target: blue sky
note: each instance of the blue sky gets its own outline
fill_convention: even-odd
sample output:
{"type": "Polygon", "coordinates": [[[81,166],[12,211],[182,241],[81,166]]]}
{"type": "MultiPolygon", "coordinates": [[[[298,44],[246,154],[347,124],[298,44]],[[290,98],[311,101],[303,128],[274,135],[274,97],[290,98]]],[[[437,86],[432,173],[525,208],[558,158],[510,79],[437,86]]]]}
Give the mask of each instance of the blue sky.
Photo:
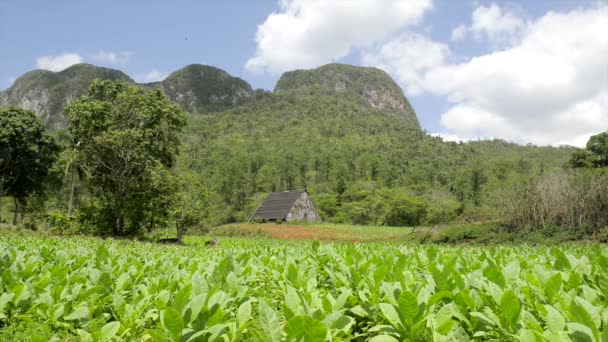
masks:
{"type": "Polygon", "coordinates": [[[282,71],[298,68],[307,68],[333,62],[382,67],[401,85],[417,112],[424,129],[454,141],[496,137],[521,143],[582,145],[591,134],[608,129],[608,95],[606,57],[608,44],[599,31],[608,32],[606,4],[598,1],[571,0],[531,1],[366,0],[352,1],[291,0],[277,1],[84,1],[66,0],[48,1],[0,0],[0,89],[8,88],[16,77],[35,68],[58,69],[75,62],[84,62],[120,69],[139,81],[156,80],[188,64],[197,63],[216,66],[244,79],[257,88],[272,89],[282,71]],[[573,47],[581,51],[575,56],[568,53],[573,47]],[[576,86],[582,80],[590,84],[586,87],[576,86]],[[604,62],[592,56],[603,53],[604,62]],[[540,100],[559,103],[546,106],[540,100]]]}

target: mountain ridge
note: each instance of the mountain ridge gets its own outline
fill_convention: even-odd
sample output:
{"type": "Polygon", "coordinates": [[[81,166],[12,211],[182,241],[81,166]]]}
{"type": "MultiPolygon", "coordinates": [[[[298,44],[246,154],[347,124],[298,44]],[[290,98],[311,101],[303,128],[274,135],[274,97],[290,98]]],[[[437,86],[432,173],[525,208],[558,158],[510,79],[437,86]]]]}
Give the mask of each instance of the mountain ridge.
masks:
{"type": "MultiPolygon", "coordinates": [[[[221,111],[255,101],[256,93],[269,94],[260,90],[254,90],[248,82],[216,67],[198,64],[191,64],[175,71],[160,82],[138,83],[122,71],[88,64],[76,64],[58,72],[43,70],[34,70],[22,75],[7,89],[0,92],[0,106],[11,105],[34,111],[49,128],[62,128],[67,123],[62,110],[73,99],[85,94],[89,84],[96,78],[107,79],[114,81],[121,80],[141,87],[160,90],[167,95],[170,100],[180,105],[186,112],[203,114],[221,111]]],[[[273,94],[284,92],[312,92],[319,96],[331,96],[348,97],[355,101],[383,112],[392,113],[407,122],[409,126],[421,129],[415,112],[401,89],[387,73],[377,68],[332,63],[313,69],[288,71],[281,76],[275,87],[273,94]]]]}

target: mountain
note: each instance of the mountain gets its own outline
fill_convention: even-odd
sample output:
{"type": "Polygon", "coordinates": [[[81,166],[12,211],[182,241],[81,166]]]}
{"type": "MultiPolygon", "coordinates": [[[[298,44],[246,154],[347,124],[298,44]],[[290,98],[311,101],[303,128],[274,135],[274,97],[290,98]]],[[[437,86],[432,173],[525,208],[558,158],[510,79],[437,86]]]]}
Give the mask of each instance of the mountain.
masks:
{"type": "Polygon", "coordinates": [[[60,128],[65,126],[66,120],[63,114],[63,109],[70,101],[85,94],[92,81],[97,78],[107,80],[128,82],[143,87],[159,89],[165,93],[174,102],[180,104],[185,111],[195,113],[214,112],[241,104],[253,95],[253,91],[248,83],[218,68],[201,65],[190,65],[171,74],[164,80],[160,82],[139,84],[121,71],[87,64],[77,64],[59,72],[54,72],[43,70],[35,70],[27,73],[18,78],[11,87],[4,91],[0,92],[0,106],[17,106],[35,112],[49,128],[60,128]]]}
{"type": "Polygon", "coordinates": [[[180,104],[185,111],[193,113],[201,113],[218,111],[241,104],[253,95],[253,91],[250,85],[246,81],[232,76],[224,70],[209,66],[193,64],[171,73],[164,81],[147,85],[151,87],[161,89],[169,98],[172,101],[180,104]]]}
{"type": "Polygon", "coordinates": [[[420,127],[416,114],[410,103],[404,95],[402,90],[388,74],[380,69],[372,67],[362,67],[343,64],[328,64],[312,70],[297,70],[284,73],[279,80],[275,88],[275,92],[302,91],[317,91],[325,95],[342,96],[350,97],[364,104],[385,112],[393,113],[407,122],[413,127],[420,127]]]}
{"type": "Polygon", "coordinates": [[[115,81],[119,80],[134,83],[132,79],[121,71],[85,64],[77,64],[59,72],[54,72],[43,70],[35,70],[27,73],[18,78],[11,87],[0,93],[0,106],[15,106],[30,110],[36,113],[48,127],[57,128],[65,125],[65,118],[63,114],[63,109],[69,102],[85,93],[93,80],[97,78],[115,81]]]}

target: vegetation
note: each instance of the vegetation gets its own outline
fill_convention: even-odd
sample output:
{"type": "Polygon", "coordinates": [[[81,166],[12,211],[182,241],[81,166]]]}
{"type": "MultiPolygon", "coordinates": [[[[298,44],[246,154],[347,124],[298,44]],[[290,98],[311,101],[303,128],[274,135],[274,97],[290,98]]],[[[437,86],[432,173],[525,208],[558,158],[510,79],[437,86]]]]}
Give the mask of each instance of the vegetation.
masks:
{"type": "Polygon", "coordinates": [[[126,83],[115,83],[107,81],[96,81],[91,86],[88,95],[70,104],[65,110],[70,122],[69,132],[73,142],[72,148],[76,151],[78,168],[84,173],[86,184],[90,189],[94,198],[89,206],[83,209],[97,233],[109,233],[116,236],[134,235],[138,233],[147,222],[153,228],[154,222],[166,216],[172,193],[171,184],[173,180],[168,169],[173,166],[180,142],[179,134],[185,123],[185,116],[176,105],[170,103],[160,91],[148,91],[130,86],[126,83]]]}
{"type": "Polygon", "coordinates": [[[75,237],[58,239],[4,235],[0,241],[0,287],[0,340],[48,340],[55,336],[61,339],[108,340],[196,341],[211,340],[248,341],[324,341],[328,340],[385,341],[421,340],[450,341],[478,340],[599,341],[607,335],[607,311],[608,251],[604,245],[566,245],[558,248],[541,246],[464,247],[408,246],[393,244],[333,244],[276,242],[269,240],[222,240],[221,246],[206,249],[200,239],[186,239],[190,247],[171,247],[132,242],[75,237]]]}
{"type": "Polygon", "coordinates": [[[43,195],[49,188],[51,169],[58,155],[59,148],[52,137],[46,132],[45,128],[33,112],[28,111],[13,107],[0,108],[0,197],[9,196],[13,198],[15,206],[13,224],[17,224],[18,217],[25,215],[28,199],[32,199],[32,195],[43,195]]]}

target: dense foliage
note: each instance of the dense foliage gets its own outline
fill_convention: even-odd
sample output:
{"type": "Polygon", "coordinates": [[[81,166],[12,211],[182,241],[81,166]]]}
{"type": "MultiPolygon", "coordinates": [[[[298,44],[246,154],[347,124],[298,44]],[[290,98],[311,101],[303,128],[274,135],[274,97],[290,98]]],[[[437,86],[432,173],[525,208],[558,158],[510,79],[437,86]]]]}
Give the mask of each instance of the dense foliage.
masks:
{"type": "Polygon", "coordinates": [[[194,240],[191,247],[170,247],[130,242],[81,238],[30,238],[3,236],[0,245],[0,339],[47,341],[56,336],[64,340],[77,338],[84,341],[139,340],[166,341],[329,341],[408,341],[421,340],[444,341],[490,340],[509,341],[599,341],[608,337],[608,249],[599,245],[575,245],[556,248],[526,246],[481,248],[420,246],[416,247],[386,244],[334,244],[273,242],[269,240],[223,240],[221,247],[206,249],[194,240]]]}
{"type": "Polygon", "coordinates": [[[347,94],[326,95],[323,87],[311,87],[263,95],[251,104],[213,115],[191,115],[184,141],[185,148],[178,166],[200,177],[201,181],[210,191],[210,225],[246,220],[267,192],[307,188],[325,220],[363,224],[408,225],[433,224],[452,221],[457,217],[476,219],[495,219],[499,217],[503,190],[525,180],[562,167],[576,149],[522,146],[497,140],[465,143],[446,142],[411,127],[407,118],[370,107],[347,94]]]}
{"type": "Polygon", "coordinates": [[[173,166],[180,142],[179,135],[185,123],[185,116],[177,106],[168,102],[164,94],[159,91],[149,91],[133,87],[126,83],[103,81],[96,81],[91,86],[87,96],[73,102],[65,109],[69,120],[69,131],[72,141],[72,148],[76,151],[78,168],[83,172],[86,183],[93,195],[92,203],[83,211],[89,215],[88,219],[97,232],[110,233],[114,235],[132,235],[138,233],[144,224],[153,224],[154,221],[166,216],[173,189],[169,168],[173,166]]]}
{"type": "Polygon", "coordinates": [[[26,205],[27,197],[35,193],[40,194],[49,189],[49,177],[52,167],[58,156],[59,148],[52,137],[47,133],[45,127],[33,112],[13,107],[0,108],[0,197],[7,196],[13,197],[15,205],[13,224],[16,224],[18,215],[26,205]]]}

